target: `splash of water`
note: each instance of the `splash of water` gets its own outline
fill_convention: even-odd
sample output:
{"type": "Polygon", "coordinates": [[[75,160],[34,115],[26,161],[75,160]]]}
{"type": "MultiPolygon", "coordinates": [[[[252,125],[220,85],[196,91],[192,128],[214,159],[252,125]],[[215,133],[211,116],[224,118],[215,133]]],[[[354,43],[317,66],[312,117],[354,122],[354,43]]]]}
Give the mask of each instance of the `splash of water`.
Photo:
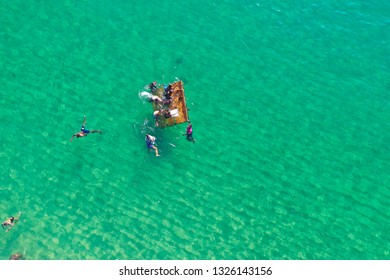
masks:
{"type": "Polygon", "coordinates": [[[146,91],[143,91],[139,93],[139,95],[140,99],[145,100],[146,100],[152,97],[152,94],[151,93],[146,91]]]}

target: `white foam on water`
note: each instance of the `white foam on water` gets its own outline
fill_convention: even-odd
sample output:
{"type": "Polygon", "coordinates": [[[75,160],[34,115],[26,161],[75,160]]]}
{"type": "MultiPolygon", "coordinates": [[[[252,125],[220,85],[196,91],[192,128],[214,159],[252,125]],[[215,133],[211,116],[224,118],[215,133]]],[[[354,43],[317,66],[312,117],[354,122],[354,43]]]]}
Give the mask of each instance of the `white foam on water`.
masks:
{"type": "Polygon", "coordinates": [[[152,97],[153,96],[150,92],[144,91],[140,92],[139,95],[140,99],[147,100],[147,99],[152,97]]]}

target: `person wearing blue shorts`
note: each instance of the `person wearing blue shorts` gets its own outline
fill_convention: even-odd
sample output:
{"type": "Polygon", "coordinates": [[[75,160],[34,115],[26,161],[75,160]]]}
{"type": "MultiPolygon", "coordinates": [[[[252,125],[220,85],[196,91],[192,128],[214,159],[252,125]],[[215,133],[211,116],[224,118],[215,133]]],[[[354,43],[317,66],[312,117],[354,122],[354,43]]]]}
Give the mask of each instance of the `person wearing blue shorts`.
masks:
{"type": "Polygon", "coordinates": [[[155,142],[156,138],[153,136],[148,134],[147,133],[145,137],[146,147],[149,149],[147,150],[154,149],[157,157],[159,156],[158,149],[156,146],[155,142]]]}
{"type": "Polygon", "coordinates": [[[81,128],[81,131],[73,135],[72,136],[70,140],[71,143],[74,137],[80,138],[81,137],[88,136],[89,133],[95,133],[97,132],[101,134],[102,133],[101,130],[88,130],[85,128],[86,120],[86,116],[84,116],[84,120],[81,128]]]}

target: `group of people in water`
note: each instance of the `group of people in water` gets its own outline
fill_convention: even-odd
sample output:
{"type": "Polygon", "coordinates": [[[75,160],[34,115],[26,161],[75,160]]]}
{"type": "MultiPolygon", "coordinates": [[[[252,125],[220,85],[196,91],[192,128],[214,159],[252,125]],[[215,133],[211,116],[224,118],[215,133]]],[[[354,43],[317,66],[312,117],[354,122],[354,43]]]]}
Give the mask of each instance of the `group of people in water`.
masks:
{"type": "MultiPolygon", "coordinates": [[[[171,85],[167,85],[169,86],[164,86],[164,100],[156,95],[152,95],[149,99],[149,102],[153,102],[156,104],[160,105],[158,110],[154,111],[153,116],[155,120],[155,125],[158,126],[158,118],[162,116],[165,118],[170,118],[171,114],[169,110],[166,106],[170,104],[171,100],[170,95],[172,91],[171,85]]],[[[87,136],[91,133],[98,133],[102,134],[102,130],[89,130],[85,128],[86,122],[86,115],[84,118],[80,131],[72,135],[69,142],[72,142],[75,137],[78,138],[87,136]]],[[[145,140],[146,146],[148,150],[155,149],[156,156],[160,156],[158,150],[157,146],[155,142],[157,138],[149,134],[145,134],[145,140]]],[[[186,139],[191,142],[195,143],[195,140],[192,135],[193,134],[192,125],[188,120],[188,125],[186,131],[187,132],[182,134],[186,135],[186,139]]],[[[156,92],[158,88],[156,80],[149,84],[149,88],[152,94],[156,92]]]]}
{"type": "Polygon", "coordinates": [[[162,116],[165,119],[172,117],[169,107],[172,101],[171,99],[171,95],[172,89],[170,84],[167,86],[164,85],[164,89],[163,98],[153,94],[155,94],[158,88],[157,86],[157,82],[155,81],[148,85],[150,90],[152,94],[149,98],[149,102],[154,103],[156,109],[158,109],[153,112],[153,117],[155,121],[155,126],[159,126],[159,120],[162,116]]]}
{"type": "MultiPolygon", "coordinates": [[[[149,134],[146,134],[145,138],[146,146],[148,149],[149,150],[154,149],[156,154],[156,156],[160,156],[155,142],[157,138],[149,134]]],[[[192,125],[189,121],[187,126],[186,133],[183,133],[183,135],[186,135],[186,139],[191,142],[195,143],[195,139],[192,136],[193,131],[192,130],[192,125]]]]}
{"type": "MultiPolygon", "coordinates": [[[[170,96],[171,90],[170,85],[164,88],[164,100],[154,94],[149,98],[149,102],[154,102],[157,104],[161,105],[159,109],[155,111],[153,115],[156,122],[156,126],[158,126],[157,119],[158,117],[163,116],[167,118],[171,117],[170,111],[165,106],[170,104],[171,101],[170,96]]],[[[85,128],[86,122],[86,115],[84,118],[80,131],[72,135],[69,142],[72,142],[75,137],[79,138],[87,136],[92,133],[98,133],[102,134],[102,130],[89,130],[85,128]]],[[[148,150],[154,150],[157,157],[160,156],[156,143],[156,137],[149,134],[145,134],[145,140],[146,146],[148,150]]],[[[7,232],[12,229],[12,228],[19,219],[21,214],[20,212],[18,217],[11,216],[2,223],[2,227],[7,232]]],[[[182,134],[185,135],[187,140],[195,143],[195,140],[192,135],[193,133],[192,125],[189,120],[186,130],[186,132],[182,134]]],[[[13,260],[23,259],[24,257],[21,253],[16,253],[9,258],[13,260]]],[[[155,93],[157,89],[157,83],[153,81],[149,86],[151,92],[155,93]]]]}
{"type": "MultiPolygon", "coordinates": [[[[158,127],[159,125],[158,119],[162,117],[166,119],[172,117],[171,112],[168,108],[172,101],[171,98],[172,88],[170,83],[168,86],[163,86],[164,89],[163,98],[153,94],[155,94],[158,89],[158,86],[156,81],[149,84],[149,89],[152,94],[149,98],[149,102],[154,103],[158,109],[153,112],[153,117],[155,121],[155,126],[158,127]]],[[[145,139],[146,145],[149,150],[154,149],[157,157],[159,156],[158,149],[155,142],[156,139],[157,138],[149,134],[146,134],[145,139]]],[[[187,132],[182,135],[186,135],[186,139],[191,142],[195,143],[195,140],[192,135],[193,134],[192,125],[188,120],[188,125],[186,131],[187,132]]]]}

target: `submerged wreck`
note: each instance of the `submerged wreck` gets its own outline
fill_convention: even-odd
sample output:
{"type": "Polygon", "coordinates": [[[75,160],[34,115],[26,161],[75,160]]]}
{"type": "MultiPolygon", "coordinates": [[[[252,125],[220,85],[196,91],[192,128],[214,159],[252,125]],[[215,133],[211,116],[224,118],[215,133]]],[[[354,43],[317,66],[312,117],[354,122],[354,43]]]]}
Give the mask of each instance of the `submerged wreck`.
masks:
{"type": "Polygon", "coordinates": [[[152,103],[154,111],[153,115],[157,126],[161,128],[168,127],[183,123],[189,121],[188,110],[186,105],[186,101],[183,83],[180,79],[179,81],[172,83],[167,86],[159,87],[156,86],[156,83],[152,83],[150,86],[153,96],[149,99],[152,103]]]}

